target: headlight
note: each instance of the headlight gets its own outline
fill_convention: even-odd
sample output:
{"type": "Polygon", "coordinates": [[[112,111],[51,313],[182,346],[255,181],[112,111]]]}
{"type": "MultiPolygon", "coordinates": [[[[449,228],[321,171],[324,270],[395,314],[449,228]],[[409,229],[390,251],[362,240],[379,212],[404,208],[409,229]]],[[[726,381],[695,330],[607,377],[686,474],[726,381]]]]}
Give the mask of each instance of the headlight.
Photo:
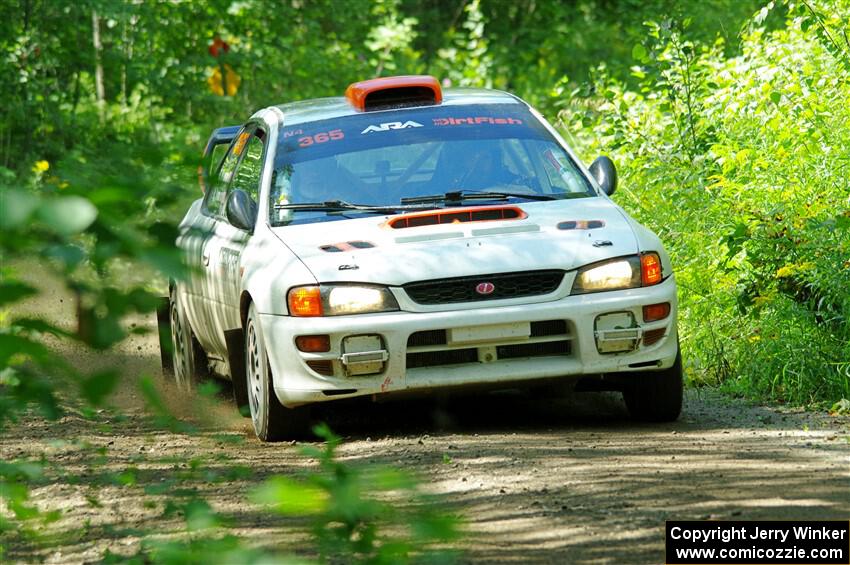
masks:
{"type": "Polygon", "coordinates": [[[572,289],[572,294],[579,294],[650,286],[661,282],[662,276],[660,259],[657,253],[651,252],[640,255],[616,259],[587,266],[579,270],[572,289]]]}
{"type": "Polygon", "coordinates": [[[378,286],[356,285],[322,285],[297,287],[290,289],[288,296],[289,311],[292,316],[306,317],[329,316],[394,311],[398,310],[398,305],[394,297],[387,288],[378,286]]]}

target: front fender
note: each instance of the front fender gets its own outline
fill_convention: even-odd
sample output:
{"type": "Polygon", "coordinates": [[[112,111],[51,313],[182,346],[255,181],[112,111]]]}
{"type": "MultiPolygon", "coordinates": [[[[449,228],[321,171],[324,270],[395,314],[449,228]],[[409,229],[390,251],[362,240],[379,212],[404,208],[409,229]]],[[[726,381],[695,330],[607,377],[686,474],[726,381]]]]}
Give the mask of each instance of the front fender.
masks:
{"type": "Polygon", "coordinates": [[[267,226],[259,226],[242,254],[240,263],[243,271],[241,290],[249,293],[259,313],[264,314],[288,315],[286,292],[291,286],[317,284],[315,276],[287,245],[283,243],[267,226]]]}

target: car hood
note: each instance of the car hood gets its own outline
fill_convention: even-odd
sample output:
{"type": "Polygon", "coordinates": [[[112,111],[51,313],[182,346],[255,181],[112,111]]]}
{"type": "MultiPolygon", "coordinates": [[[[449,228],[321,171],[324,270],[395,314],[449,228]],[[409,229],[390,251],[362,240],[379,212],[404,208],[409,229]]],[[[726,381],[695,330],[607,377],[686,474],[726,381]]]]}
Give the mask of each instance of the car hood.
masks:
{"type": "Polygon", "coordinates": [[[521,219],[468,222],[392,229],[387,222],[400,216],[371,216],[363,218],[277,227],[272,230],[307,266],[319,282],[364,282],[399,285],[421,280],[547,269],[572,269],[609,258],[638,253],[638,245],[633,231],[619,207],[604,197],[516,204],[527,216],[521,219]],[[592,222],[589,228],[583,223],[592,222]]]}

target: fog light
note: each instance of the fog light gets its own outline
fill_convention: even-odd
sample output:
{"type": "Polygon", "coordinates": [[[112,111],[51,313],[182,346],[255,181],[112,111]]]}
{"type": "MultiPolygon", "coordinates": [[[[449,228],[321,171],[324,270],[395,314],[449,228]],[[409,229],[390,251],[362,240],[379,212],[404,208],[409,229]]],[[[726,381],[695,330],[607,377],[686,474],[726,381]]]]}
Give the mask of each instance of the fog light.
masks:
{"type": "Polygon", "coordinates": [[[670,314],[670,303],[666,302],[657,304],[649,305],[643,307],[643,316],[644,322],[652,322],[664,319],[670,314]]]}
{"type": "Polygon", "coordinates": [[[378,335],[365,335],[363,336],[350,336],[345,338],[342,343],[343,353],[340,360],[349,375],[363,375],[376,374],[382,372],[388,357],[388,353],[384,347],[382,338],[378,335]]]}
{"type": "Polygon", "coordinates": [[[636,324],[634,315],[629,311],[611,313],[597,316],[594,324],[597,349],[599,353],[621,353],[631,351],[636,349],[638,342],[640,331],[636,324]]]}
{"type": "Polygon", "coordinates": [[[330,339],[328,335],[309,335],[305,336],[298,336],[295,340],[295,344],[299,351],[315,353],[326,352],[330,351],[330,339]]]}

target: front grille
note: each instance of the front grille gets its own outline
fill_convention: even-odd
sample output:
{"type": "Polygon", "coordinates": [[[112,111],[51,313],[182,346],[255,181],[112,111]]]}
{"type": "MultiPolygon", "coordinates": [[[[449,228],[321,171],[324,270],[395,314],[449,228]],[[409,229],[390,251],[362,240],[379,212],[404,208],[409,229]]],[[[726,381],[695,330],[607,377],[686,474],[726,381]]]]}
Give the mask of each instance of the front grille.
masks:
{"type": "Polygon", "coordinates": [[[567,325],[565,320],[549,320],[545,321],[530,322],[530,337],[542,337],[556,335],[562,335],[567,334],[567,325]]]}
{"type": "Polygon", "coordinates": [[[428,331],[424,331],[416,332],[410,335],[407,343],[408,347],[417,347],[437,345],[445,345],[447,342],[446,330],[430,330],[428,331]]]}
{"type": "Polygon", "coordinates": [[[407,368],[430,367],[435,366],[473,363],[478,361],[477,348],[468,349],[450,350],[412,353],[407,353],[407,368]]]}
{"type": "Polygon", "coordinates": [[[542,295],[554,292],[562,282],[565,271],[557,270],[494,274],[415,282],[403,286],[404,290],[413,301],[424,305],[447,304],[465,302],[506,299],[542,295]],[[475,289],[482,283],[490,283],[493,291],[489,294],[481,294],[475,289]]]}

